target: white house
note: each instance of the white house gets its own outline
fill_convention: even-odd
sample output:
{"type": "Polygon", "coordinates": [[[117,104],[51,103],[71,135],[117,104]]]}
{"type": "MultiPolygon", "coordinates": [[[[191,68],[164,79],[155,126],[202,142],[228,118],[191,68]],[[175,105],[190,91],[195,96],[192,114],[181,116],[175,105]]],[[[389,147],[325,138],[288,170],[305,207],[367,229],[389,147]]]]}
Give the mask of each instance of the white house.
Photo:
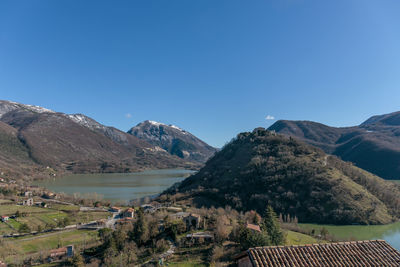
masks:
{"type": "Polygon", "coordinates": [[[27,206],[32,206],[34,204],[33,199],[34,198],[29,198],[25,200],[23,200],[22,205],[27,206]]]}

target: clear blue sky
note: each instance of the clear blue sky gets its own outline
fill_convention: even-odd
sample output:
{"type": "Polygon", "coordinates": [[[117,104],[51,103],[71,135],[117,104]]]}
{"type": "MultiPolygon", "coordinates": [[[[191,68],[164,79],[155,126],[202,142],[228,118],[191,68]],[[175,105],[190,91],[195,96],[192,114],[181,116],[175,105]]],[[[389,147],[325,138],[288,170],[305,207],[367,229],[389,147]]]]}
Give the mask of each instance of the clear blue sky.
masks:
{"type": "Polygon", "coordinates": [[[151,0],[109,1],[37,0],[33,1],[3,0],[0,4],[0,99],[38,105],[66,113],[83,113],[107,125],[112,125],[124,131],[146,119],[175,124],[193,133],[212,145],[221,146],[241,131],[247,131],[259,126],[268,127],[276,120],[265,120],[267,114],[277,119],[300,119],[317,121],[334,126],[346,126],[358,124],[372,115],[400,110],[400,0],[337,0],[333,1],[307,0],[220,1],[216,0],[151,0]]]}

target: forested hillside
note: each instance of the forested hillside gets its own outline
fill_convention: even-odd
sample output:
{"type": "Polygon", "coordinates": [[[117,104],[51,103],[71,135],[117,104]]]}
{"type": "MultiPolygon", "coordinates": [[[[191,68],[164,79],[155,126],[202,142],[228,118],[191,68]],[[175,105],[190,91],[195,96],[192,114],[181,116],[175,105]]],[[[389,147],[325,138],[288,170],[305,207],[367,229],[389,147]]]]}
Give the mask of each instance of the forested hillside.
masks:
{"type": "Polygon", "coordinates": [[[301,222],[348,224],[356,223],[365,224],[387,224],[400,215],[400,188],[394,184],[369,173],[337,158],[326,154],[321,150],[291,138],[276,134],[262,128],[258,128],[251,132],[241,133],[212,158],[206,164],[198,173],[185,180],[176,188],[171,189],[168,193],[175,193],[182,198],[191,198],[196,205],[229,205],[240,210],[249,210],[254,209],[261,212],[268,203],[279,213],[297,216],[301,222]]]}

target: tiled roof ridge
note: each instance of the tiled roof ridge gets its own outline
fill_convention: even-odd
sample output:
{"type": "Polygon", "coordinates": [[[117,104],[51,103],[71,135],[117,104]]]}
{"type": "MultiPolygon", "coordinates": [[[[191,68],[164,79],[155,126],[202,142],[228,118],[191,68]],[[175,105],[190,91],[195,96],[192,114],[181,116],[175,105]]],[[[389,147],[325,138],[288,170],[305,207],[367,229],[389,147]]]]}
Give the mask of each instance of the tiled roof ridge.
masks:
{"type": "Polygon", "coordinates": [[[366,243],[379,242],[385,242],[386,244],[386,241],[381,239],[378,239],[374,240],[369,240],[349,241],[336,242],[324,243],[317,243],[301,245],[288,245],[270,246],[266,246],[250,248],[249,247],[248,251],[252,250],[261,249],[283,248],[300,248],[305,247],[320,246],[335,245],[339,245],[358,244],[366,243]]]}
{"type": "Polygon", "coordinates": [[[271,246],[250,248],[246,252],[250,258],[254,266],[259,267],[306,266],[311,267],[316,266],[320,267],[347,266],[355,266],[359,267],[364,266],[393,266],[400,267],[400,252],[393,248],[384,240],[375,240],[349,241],[330,243],[322,243],[302,245],[278,246],[271,246]]]}

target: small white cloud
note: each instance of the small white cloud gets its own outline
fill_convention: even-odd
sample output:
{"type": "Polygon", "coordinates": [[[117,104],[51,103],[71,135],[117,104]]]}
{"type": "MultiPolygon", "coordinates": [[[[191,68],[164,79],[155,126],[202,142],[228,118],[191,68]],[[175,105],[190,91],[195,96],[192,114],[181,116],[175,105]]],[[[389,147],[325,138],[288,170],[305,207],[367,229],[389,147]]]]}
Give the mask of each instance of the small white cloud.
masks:
{"type": "Polygon", "coordinates": [[[274,120],[275,118],[275,117],[271,115],[268,115],[264,118],[267,120],[274,120]]]}
{"type": "Polygon", "coordinates": [[[126,118],[131,118],[133,116],[129,113],[128,113],[126,114],[125,115],[126,118]]]}

